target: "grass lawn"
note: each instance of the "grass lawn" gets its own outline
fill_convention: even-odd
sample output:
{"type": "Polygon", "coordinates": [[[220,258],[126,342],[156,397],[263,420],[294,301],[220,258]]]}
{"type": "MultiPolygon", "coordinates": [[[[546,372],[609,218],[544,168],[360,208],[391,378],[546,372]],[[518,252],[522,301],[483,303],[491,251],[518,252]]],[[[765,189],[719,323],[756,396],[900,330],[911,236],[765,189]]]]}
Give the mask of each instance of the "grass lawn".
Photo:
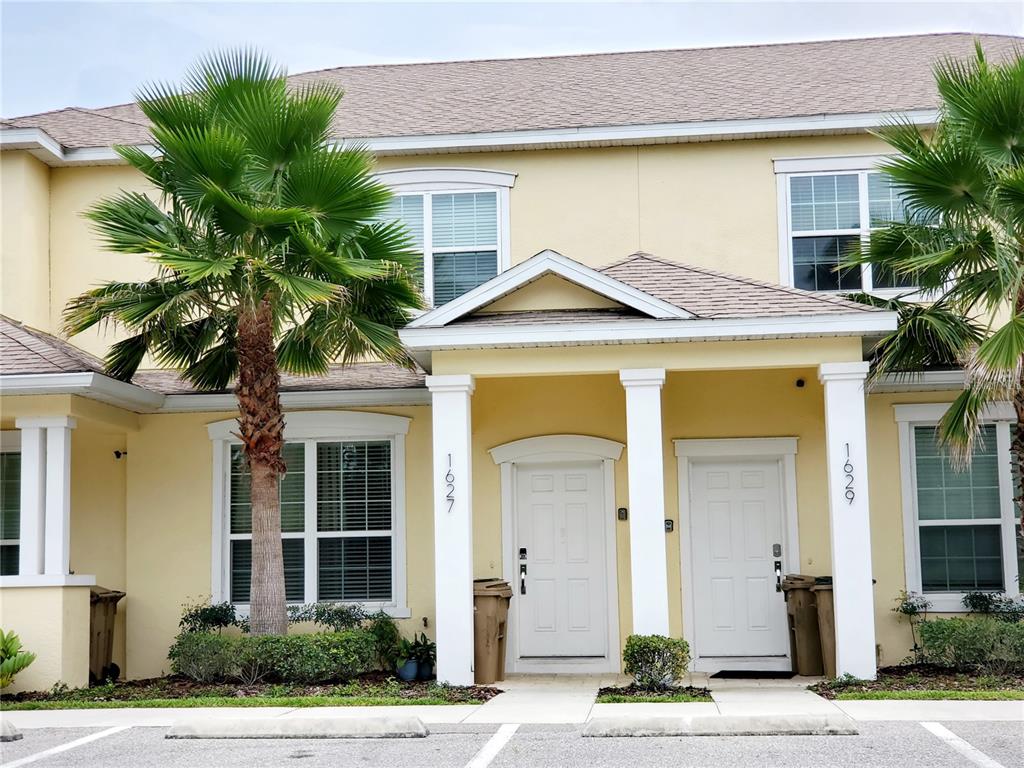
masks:
{"type": "Polygon", "coordinates": [[[810,686],[810,690],[828,699],[849,700],[1024,700],[1024,675],[1011,673],[1002,675],[969,673],[932,664],[923,663],[901,665],[879,668],[876,680],[861,680],[850,677],[824,681],[810,686]]]}
{"type": "MultiPolygon", "coordinates": [[[[447,705],[454,702],[436,697],[413,698],[397,697],[315,696],[275,697],[247,696],[243,697],[211,697],[123,700],[57,700],[3,701],[0,705],[0,711],[27,710],[142,708],[248,707],[287,707],[292,708],[305,707],[447,705]]],[[[465,701],[461,704],[477,704],[477,701],[465,701]]]]}
{"type": "Polygon", "coordinates": [[[671,703],[712,702],[710,692],[704,688],[688,687],[662,691],[649,691],[637,688],[633,685],[625,687],[604,687],[599,690],[596,703],[671,703]]]}
{"type": "Polygon", "coordinates": [[[1024,700],[1024,690],[888,690],[848,691],[838,693],[835,698],[839,700],[968,700],[987,701],[1010,700],[1024,700]]]}
{"type": "Polygon", "coordinates": [[[496,688],[483,686],[450,686],[428,681],[403,682],[377,671],[344,682],[313,684],[279,684],[257,683],[250,685],[227,682],[201,683],[179,676],[106,683],[88,688],[72,689],[59,685],[48,691],[13,694],[0,697],[0,710],[104,709],[109,708],[284,707],[440,705],[453,704],[480,704],[501,692],[496,688]]]}

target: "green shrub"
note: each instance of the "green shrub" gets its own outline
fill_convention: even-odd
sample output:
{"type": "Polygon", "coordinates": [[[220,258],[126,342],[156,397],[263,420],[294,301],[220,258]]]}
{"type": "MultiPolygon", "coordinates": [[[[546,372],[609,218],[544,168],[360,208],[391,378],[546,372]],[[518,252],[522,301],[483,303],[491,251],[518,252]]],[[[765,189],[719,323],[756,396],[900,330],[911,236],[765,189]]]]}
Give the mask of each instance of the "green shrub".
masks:
{"type": "Polygon", "coordinates": [[[1024,621],[1024,601],[1019,597],[1011,597],[1002,593],[986,592],[970,592],[963,595],[961,602],[968,611],[973,614],[989,615],[1000,620],[1011,622],[1024,621]]]}
{"type": "Polygon", "coordinates": [[[241,626],[242,622],[237,616],[235,607],[229,602],[214,604],[202,602],[183,606],[183,611],[179,624],[182,633],[189,633],[217,631],[230,626],[241,626]]]}
{"type": "Polygon", "coordinates": [[[13,683],[15,675],[21,672],[36,659],[36,655],[23,650],[19,636],[12,631],[6,633],[0,628],[0,689],[6,688],[13,683]]]}
{"type": "Polygon", "coordinates": [[[176,638],[168,653],[172,671],[201,683],[213,682],[225,678],[233,671],[234,665],[235,638],[209,632],[184,632],[176,638]]]}
{"type": "Polygon", "coordinates": [[[298,606],[290,606],[288,611],[290,623],[310,622],[327,630],[337,632],[358,628],[369,618],[363,608],[358,605],[335,603],[314,603],[298,606]]]}
{"type": "MultiPolygon", "coordinates": [[[[274,638],[279,642],[268,648],[273,657],[272,676],[282,682],[313,683],[347,679],[367,671],[373,667],[376,655],[376,647],[373,635],[366,630],[355,629],[342,632],[286,636],[274,638]]],[[[243,643],[252,638],[242,638],[243,643]]]]}
{"type": "Polygon", "coordinates": [[[1024,670],[1024,623],[1015,623],[987,617],[938,619],[922,622],[920,628],[922,644],[928,661],[966,671],[1000,675],[1024,670]]]}
{"type": "Polygon", "coordinates": [[[685,640],[657,635],[630,635],[627,640],[623,654],[625,672],[633,677],[637,686],[646,690],[660,690],[672,687],[676,681],[685,671],[689,662],[689,647],[685,640]]]}
{"type": "Polygon", "coordinates": [[[367,629],[374,636],[376,649],[376,657],[379,668],[385,671],[391,672],[395,670],[398,657],[398,648],[401,637],[397,624],[389,615],[380,612],[370,617],[367,629]]]}

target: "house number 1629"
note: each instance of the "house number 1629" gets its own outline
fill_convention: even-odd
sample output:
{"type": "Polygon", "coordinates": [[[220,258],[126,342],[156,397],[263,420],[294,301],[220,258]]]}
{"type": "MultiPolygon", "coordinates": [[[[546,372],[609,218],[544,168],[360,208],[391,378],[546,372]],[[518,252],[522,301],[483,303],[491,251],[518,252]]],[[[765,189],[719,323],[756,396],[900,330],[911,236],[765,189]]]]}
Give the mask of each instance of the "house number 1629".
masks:
{"type": "Polygon", "coordinates": [[[446,486],[446,492],[445,499],[448,505],[448,512],[451,513],[455,502],[454,492],[455,488],[454,482],[455,478],[452,468],[452,458],[450,452],[448,455],[448,470],[444,478],[446,486]]]}
{"type": "Polygon", "coordinates": [[[845,443],[846,456],[846,460],[843,466],[844,477],[846,481],[845,486],[845,497],[851,505],[856,497],[856,494],[853,488],[854,482],[854,467],[850,459],[850,448],[849,443],[845,443]]]}

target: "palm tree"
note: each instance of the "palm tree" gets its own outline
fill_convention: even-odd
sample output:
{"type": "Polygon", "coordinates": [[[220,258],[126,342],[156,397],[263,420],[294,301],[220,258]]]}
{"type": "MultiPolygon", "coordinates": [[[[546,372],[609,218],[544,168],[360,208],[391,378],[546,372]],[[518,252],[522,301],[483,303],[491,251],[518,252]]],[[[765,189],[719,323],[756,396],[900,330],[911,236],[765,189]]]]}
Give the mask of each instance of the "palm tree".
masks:
{"type": "Polygon", "coordinates": [[[879,165],[905,199],[906,218],[872,233],[868,245],[852,256],[853,263],[871,263],[874,269],[912,278],[932,303],[924,305],[909,303],[904,296],[885,301],[861,295],[861,299],[899,312],[899,326],[875,350],[872,376],[957,365],[964,367],[966,384],[939,425],[939,436],[961,467],[967,464],[980,431],[982,410],[995,401],[1012,401],[1018,418],[1010,450],[1017,476],[1015,502],[1024,509],[1024,255],[1024,53],[1000,64],[988,62],[979,44],[975,58],[966,62],[948,59],[936,65],[935,76],[941,100],[940,118],[933,132],[922,132],[908,120],[900,119],[878,132],[899,154],[879,165]]]}
{"type": "Polygon", "coordinates": [[[284,72],[255,51],[234,51],[204,58],[190,70],[183,87],[150,84],[136,95],[150,123],[156,158],[137,147],[116,147],[118,154],[160,190],[160,205],[143,194],[123,191],[98,203],[86,214],[106,247],[115,252],[146,255],[156,268],[156,276],[144,282],[110,282],[72,299],[65,310],[65,332],[73,335],[100,323],[118,325],[132,334],[111,346],[104,363],[110,375],[129,381],[147,355],[161,364],[181,368],[181,375],[201,390],[226,389],[235,380],[240,438],[251,471],[252,521],[251,631],[260,634],[281,634],[287,630],[279,500],[284,425],[279,397],[279,370],[310,376],[325,373],[333,361],[347,362],[366,356],[409,365],[396,331],[421,301],[412,277],[412,244],[402,226],[377,222],[390,198],[389,190],[371,176],[373,158],[365,149],[337,147],[330,140],[331,124],[342,93],[324,82],[289,89],[284,72]]]}

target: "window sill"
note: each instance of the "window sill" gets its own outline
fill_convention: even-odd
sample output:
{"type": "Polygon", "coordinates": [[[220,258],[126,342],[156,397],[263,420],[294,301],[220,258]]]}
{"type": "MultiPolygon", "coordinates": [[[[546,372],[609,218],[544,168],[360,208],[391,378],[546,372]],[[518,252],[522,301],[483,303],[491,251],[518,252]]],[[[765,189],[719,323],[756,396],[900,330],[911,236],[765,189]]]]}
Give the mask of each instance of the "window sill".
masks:
{"type": "MultiPolygon", "coordinates": [[[[928,610],[929,613],[938,613],[965,614],[969,612],[962,602],[962,598],[966,593],[928,593],[924,592],[923,596],[931,604],[928,610]]],[[[1013,594],[1000,592],[999,594],[1006,594],[1012,596],[1016,596],[1016,589],[1013,594]]]]}
{"type": "MultiPolygon", "coordinates": [[[[404,619],[411,618],[411,610],[406,606],[384,605],[373,603],[348,603],[344,605],[355,605],[360,606],[369,614],[382,612],[395,619],[404,619]]],[[[250,608],[249,604],[234,604],[236,615],[240,618],[249,618],[250,608]]],[[[306,604],[299,602],[289,602],[288,606],[297,606],[306,604]]]]}
{"type": "Polygon", "coordinates": [[[95,576],[73,574],[69,575],[53,574],[43,574],[39,575],[24,575],[0,577],[0,588],[56,587],[93,586],[97,583],[95,576]]]}

